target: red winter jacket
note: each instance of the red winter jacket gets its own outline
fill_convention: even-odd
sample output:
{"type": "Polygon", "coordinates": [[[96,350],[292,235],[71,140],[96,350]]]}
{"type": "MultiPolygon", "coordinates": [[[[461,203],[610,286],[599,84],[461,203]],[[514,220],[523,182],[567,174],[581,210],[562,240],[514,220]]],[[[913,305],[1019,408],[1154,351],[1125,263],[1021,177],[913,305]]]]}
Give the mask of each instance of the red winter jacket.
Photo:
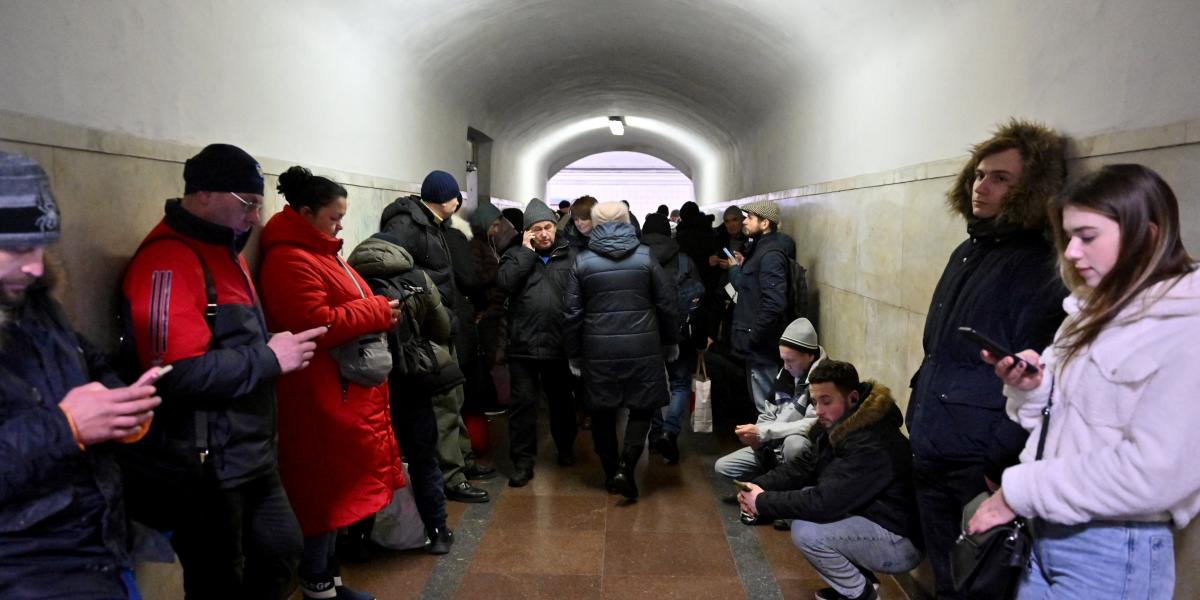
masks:
{"type": "Polygon", "coordinates": [[[270,328],[297,332],[325,324],[331,329],[318,340],[317,352],[307,368],[280,377],[277,383],[280,473],[290,501],[306,537],[352,524],[377,512],[390,501],[393,490],[404,485],[397,444],[392,430],[387,383],[371,388],[344,381],[328,350],[369,333],[387,331],[392,325],[387,298],[375,295],[357,273],[350,271],[368,296],[363,299],[337,256],[343,241],[319,231],[289,206],[272,217],[261,234],[262,260],[259,277],[259,290],[270,328]]]}

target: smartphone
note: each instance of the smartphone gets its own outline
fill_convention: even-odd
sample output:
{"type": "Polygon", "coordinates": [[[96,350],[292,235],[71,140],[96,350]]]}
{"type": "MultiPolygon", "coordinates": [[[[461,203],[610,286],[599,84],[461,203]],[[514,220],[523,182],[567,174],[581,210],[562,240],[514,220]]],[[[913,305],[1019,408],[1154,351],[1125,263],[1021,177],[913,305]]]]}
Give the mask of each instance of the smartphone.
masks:
{"type": "Polygon", "coordinates": [[[134,386],[144,385],[148,385],[160,379],[168,373],[173,370],[173,365],[168,365],[163,367],[152,367],[142,374],[135,383],[134,386]]]}
{"type": "Polygon", "coordinates": [[[733,480],[733,484],[741,491],[751,491],[749,484],[745,482],[737,480],[733,480]]]}
{"type": "Polygon", "coordinates": [[[722,248],[723,251],[730,260],[735,260],[736,262],[736,259],[732,252],[727,248],[722,248]]]}
{"type": "MultiPolygon", "coordinates": [[[[1013,352],[1005,348],[1000,344],[969,327],[958,327],[959,332],[976,343],[982,348],[986,350],[994,356],[1001,357],[1010,356],[1019,361],[1023,360],[1013,352]]],[[[1028,375],[1034,375],[1039,372],[1039,368],[1027,362],[1024,371],[1028,375]]]]}

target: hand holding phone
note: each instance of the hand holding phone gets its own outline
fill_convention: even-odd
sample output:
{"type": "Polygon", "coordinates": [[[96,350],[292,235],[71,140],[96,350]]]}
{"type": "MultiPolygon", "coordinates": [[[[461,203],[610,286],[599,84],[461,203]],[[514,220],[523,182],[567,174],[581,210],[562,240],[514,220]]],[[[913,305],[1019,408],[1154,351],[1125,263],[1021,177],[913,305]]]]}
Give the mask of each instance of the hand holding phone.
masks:
{"type": "Polygon", "coordinates": [[[745,482],[737,480],[733,480],[733,483],[738,490],[748,492],[752,490],[749,484],[745,482]]]}
{"type": "MultiPolygon", "coordinates": [[[[958,328],[959,332],[976,343],[983,349],[998,359],[1006,357],[1011,357],[1016,361],[1025,361],[1015,353],[1005,348],[1000,344],[978,332],[972,328],[963,326],[958,328]]],[[[1029,375],[1036,375],[1039,371],[1038,366],[1025,362],[1024,374],[1029,375]]]]}
{"type": "Polygon", "coordinates": [[[169,365],[162,367],[152,367],[143,373],[133,385],[136,386],[150,385],[160,379],[168,373],[173,370],[173,365],[169,365]]]}

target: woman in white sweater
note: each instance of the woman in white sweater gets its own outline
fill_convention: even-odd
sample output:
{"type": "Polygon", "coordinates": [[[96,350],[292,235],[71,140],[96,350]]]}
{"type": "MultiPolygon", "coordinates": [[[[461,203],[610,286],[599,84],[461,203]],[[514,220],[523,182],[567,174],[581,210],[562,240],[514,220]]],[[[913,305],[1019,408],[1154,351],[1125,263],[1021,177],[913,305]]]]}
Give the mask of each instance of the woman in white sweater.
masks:
{"type": "Polygon", "coordinates": [[[1171,598],[1174,585],[1174,564],[1171,526],[1184,527],[1200,510],[1200,471],[1191,460],[1200,455],[1200,400],[1200,273],[1181,242],[1177,200],[1168,185],[1153,171],[1139,165],[1109,165],[1071,185],[1051,206],[1062,275],[1072,293],[1063,303],[1068,316],[1043,355],[1027,349],[1014,358],[984,355],[1005,382],[1009,416],[1032,432],[1019,464],[1004,471],[1001,489],[985,502],[967,527],[972,534],[1021,516],[1033,518],[1035,541],[1030,566],[1021,578],[1018,598],[1171,598]],[[1042,410],[1051,405],[1043,459],[1035,461],[1042,424],[1042,410]],[[1025,363],[1040,367],[1036,375],[1024,374],[1025,363]]]}

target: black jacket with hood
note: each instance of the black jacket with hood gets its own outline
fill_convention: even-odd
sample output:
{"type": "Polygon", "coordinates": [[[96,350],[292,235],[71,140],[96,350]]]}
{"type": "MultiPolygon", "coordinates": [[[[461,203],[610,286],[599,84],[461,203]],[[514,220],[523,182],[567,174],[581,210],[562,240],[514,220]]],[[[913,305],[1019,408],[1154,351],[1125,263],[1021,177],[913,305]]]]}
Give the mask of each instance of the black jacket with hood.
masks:
{"type": "Polygon", "coordinates": [[[1014,121],[1001,128],[993,139],[978,145],[947,196],[951,209],[965,218],[969,237],[953,251],[935,289],[927,315],[923,337],[924,357],[910,384],[912,388],[907,417],[915,459],[936,466],[984,465],[995,482],[1004,468],[1016,463],[1028,434],[1006,416],[1002,382],[979,356],[979,346],[955,331],[961,326],[971,327],[1013,351],[1045,348],[1065,315],[1060,304],[1067,293],[1057,273],[1054,248],[1046,239],[1046,202],[1062,188],[1065,171],[1061,141],[1048,129],[1014,121]],[[1008,192],[998,217],[982,220],[972,216],[972,188],[978,163],[993,152],[996,140],[1008,140],[1028,149],[1022,177],[1008,192]]]}
{"type": "Polygon", "coordinates": [[[446,241],[444,227],[449,226],[446,221],[439,223],[429,209],[424,206],[419,196],[400,197],[384,208],[381,216],[380,231],[392,235],[410,254],[416,268],[427,273],[438,288],[443,305],[454,314],[454,303],[459,296],[450,249],[446,241]]]}
{"type": "Polygon", "coordinates": [[[734,308],[732,322],[732,345],[735,355],[749,363],[775,365],[779,364],[778,341],[790,320],[788,298],[788,282],[790,263],[796,256],[795,241],[780,231],[756,238],[746,249],[746,258],[737,281],[738,298],[734,308]]]}
{"type": "MultiPolygon", "coordinates": [[[[704,294],[696,299],[697,309],[693,311],[690,320],[680,304],[677,289],[679,282],[690,280],[703,284],[696,265],[687,254],[682,252],[680,245],[668,235],[657,233],[647,233],[644,229],[641,241],[650,249],[652,256],[662,268],[668,279],[675,294],[677,309],[679,310],[678,321],[680,325],[679,344],[691,343],[696,349],[702,349],[705,345],[707,329],[704,325],[704,294]],[[681,258],[684,270],[680,272],[681,258]]],[[[680,351],[688,351],[685,347],[680,351]]]]}
{"type": "Polygon", "coordinates": [[[760,517],[771,519],[797,519],[819,523],[835,522],[852,516],[861,516],[894,533],[910,540],[918,547],[923,546],[916,504],[909,442],[902,432],[903,418],[888,388],[868,380],[860,386],[860,402],[829,429],[817,423],[808,434],[813,441],[814,457],[809,460],[792,460],[751,481],[765,490],[757,497],[756,506],[760,517]]]}
{"type": "Polygon", "coordinates": [[[632,226],[622,222],[607,222],[593,228],[587,251],[580,253],[568,277],[564,334],[568,359],[580,360],[589,403],[594,408],[657,408],[668,403],[663,347],[677,343],[677,321],[676,298],[667,276],[652,257],[649,248],[640,244],[632,226]]]}

